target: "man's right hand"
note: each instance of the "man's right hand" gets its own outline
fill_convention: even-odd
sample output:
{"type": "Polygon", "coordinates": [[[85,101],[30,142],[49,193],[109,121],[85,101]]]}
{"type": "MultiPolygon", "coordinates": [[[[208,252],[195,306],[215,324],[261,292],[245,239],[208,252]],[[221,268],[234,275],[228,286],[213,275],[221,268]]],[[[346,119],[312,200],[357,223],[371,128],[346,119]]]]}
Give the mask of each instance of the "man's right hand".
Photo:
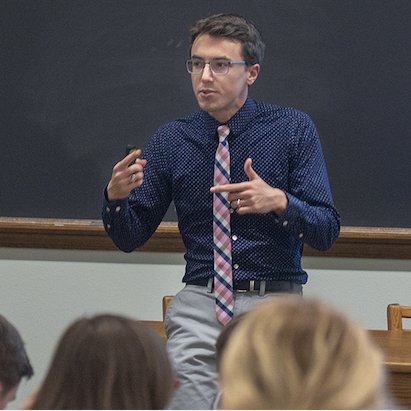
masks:
{"type": "Polygon", "coordinates": [[[144,168],[147,162],[147,160],[139,158],[142,152],[139,148],[138,150],[132,152],[125,157],[113,167],[112,175],[107,187],[107,191],[108,201],[113,201],[127,198],[130,192],[141,185],[144,179],[144,168]]]}

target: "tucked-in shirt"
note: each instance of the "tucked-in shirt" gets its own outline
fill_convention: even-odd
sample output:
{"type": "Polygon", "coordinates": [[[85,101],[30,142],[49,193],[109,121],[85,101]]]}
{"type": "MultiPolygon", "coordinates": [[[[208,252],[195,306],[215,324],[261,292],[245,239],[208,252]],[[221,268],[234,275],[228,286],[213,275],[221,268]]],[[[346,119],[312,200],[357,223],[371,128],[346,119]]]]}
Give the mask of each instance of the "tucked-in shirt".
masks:
{"type": "MultiPolygon", "coordinates": [[[[307,280],[307,275],[300,265],[304,242],[319,250],[327,250],[339,236],[340,218],[334,206],[319,138],[313,122],[308,115],[297,110],[256,101],[248,97],[242,108],[226,123],[231,130],[228,138],[231,160],[230,171],[232,184],[249,180],[244,170],[244,162],[251,157],[253,170],[268,184],[284,191],[288,199],[288,206],[280,216],[274,213],[241,215],[232,211],[231,222],[233,274],[236,280],[289,280],[304,284],[307,280]]],[[[180,231],[186,250],[185,254],[186,266],[183,282],[193,281],[213,276],[213,194],[209,191],[213,184],[214,160],[218,142],[217,127],[221,124],[206,112],[200,110],[186,117],[170,122],[157,130],[142,157],[148,160],[144,170],[144,182],[125,199],[108,203],[105,190],[102,218],[107,233],[120,250],[129,252],[142,245],[151,237],[162,220],[171,202],[174,201],[180,231]]]]}

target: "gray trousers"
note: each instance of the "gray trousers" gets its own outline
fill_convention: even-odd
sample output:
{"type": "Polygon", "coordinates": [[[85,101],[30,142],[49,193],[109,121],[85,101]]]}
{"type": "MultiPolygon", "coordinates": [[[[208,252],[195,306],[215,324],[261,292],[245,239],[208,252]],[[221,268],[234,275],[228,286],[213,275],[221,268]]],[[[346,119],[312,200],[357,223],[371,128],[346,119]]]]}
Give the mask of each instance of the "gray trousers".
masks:
{"type": "MultiPolygon", "coordinates": [[[[180,383],[168,408],[173,409],[211,409],[218,392],[218,381],[216,369],[215,342],[222,329],[222,325],[216,320],[215,305],[215,294],[203,286],[187,285],[172,299],[165,316],[165,326],[168,337],[167,348],[180,383]]],[[[235,302],[234,315],[249,310],[258,304],[276,296],[285,295],[281,293],[268,293],[263,296],[249,292],[235,292],[235,302]]]]}

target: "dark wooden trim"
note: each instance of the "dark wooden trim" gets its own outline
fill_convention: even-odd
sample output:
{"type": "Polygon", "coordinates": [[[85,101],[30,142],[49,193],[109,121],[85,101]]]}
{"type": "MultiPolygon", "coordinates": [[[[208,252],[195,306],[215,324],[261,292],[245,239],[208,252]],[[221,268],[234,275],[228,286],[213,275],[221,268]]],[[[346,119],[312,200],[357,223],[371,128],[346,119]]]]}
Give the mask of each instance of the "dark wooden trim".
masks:
{"type": "MultiPolygon", "coordinates": [[[[83,220],[41,219],[0,217],[0,247],[54,249],[105,250],[117,250],[107,235],[100,220],[83,220]]],[[[372,258],[411,259],[411,228],[384,228],[362,227],[342,227],[340,236],[335,245],[325,252],[319,252],[306,245],[304,252],[304,256],[346,257],[357,258],[372,258]]],[[[137,250],[155,252],[184,252],[185,250],[176,222],[162,222],[150,241],[137,250]]]]}

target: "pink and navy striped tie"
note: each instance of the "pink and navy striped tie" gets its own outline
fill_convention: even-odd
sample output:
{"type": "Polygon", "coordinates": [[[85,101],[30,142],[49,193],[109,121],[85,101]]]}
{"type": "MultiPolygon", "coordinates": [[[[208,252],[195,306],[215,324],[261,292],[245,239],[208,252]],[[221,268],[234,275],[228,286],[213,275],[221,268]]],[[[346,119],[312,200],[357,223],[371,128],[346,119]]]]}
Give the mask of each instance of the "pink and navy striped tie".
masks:
{"type": "MultiPolygon", "coordinates": [[[[214,286],[216,301],[216,313],[218,321],[224,325],[228,323],[233,316],[234,303],[233,288],[232,265],[231,231],[230,224],[230,203],[228,200],[228,193],[214,193],[213,198],[213,206],[214,218],[213,223],[214,245],[214,286]]],[[[230,181],[230,153],[227,138],[230,132],[229,128],[225,124],[218,127],[219,144],[216,153],[214,172],[214,185],[228,184],[230,181]]]]}

